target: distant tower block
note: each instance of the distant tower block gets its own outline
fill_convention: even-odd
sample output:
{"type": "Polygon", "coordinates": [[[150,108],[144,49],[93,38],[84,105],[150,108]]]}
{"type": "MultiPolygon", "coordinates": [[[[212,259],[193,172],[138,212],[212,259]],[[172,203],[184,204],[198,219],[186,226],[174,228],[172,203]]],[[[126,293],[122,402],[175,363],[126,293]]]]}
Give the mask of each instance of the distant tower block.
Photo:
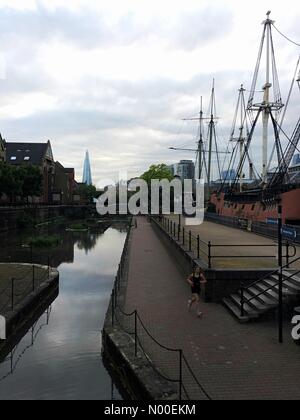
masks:
{"type": "Polygon", "coordinates": [[[86,153],[84,163],[83,174],[83,178],[82,182],[86,184],[87,185],[92,185],[92,179],[90,163],[89,157],[89,153],[87,150],[86,153]]]}

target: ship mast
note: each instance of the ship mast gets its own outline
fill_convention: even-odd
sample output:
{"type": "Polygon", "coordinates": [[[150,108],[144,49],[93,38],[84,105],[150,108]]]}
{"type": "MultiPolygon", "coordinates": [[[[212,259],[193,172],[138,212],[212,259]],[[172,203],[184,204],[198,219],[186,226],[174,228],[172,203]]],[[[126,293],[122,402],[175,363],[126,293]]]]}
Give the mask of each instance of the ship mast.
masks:
{"type": "Polygon", "coordinates": [[[209,110],[210,108],[210,119],[208,125],[208,160],[207,167],[208,165],[207,172],[207,190],[209,195],[209,193],[212,177],[212,153],[216,153],[217,157],[218,171],[221,179],[221,172],[220,168],[219,155],[217,143],[216,132],[216,123],[215,108],[216,110],[215,103],[215,94],[214,79],[213,81],[210,104],[209,110]],[[215,146],[215,150],[213,150],[213,145],[215,146]]]}
{"type": "MultiPolygon", "coordinates": [[[[238,100],[234,117],[230,139],[231,142],[236,142],[238,146],[239,150],[239,162],[241,162],[243,157],[244,149],[244,145],[247,137],[249,133],[247,122],[247,117],[244,94],[245,90],[242,84],[239,90],[238,100]],[[238,132],[236,136],[236,132],[237,122],[239,117],[239,123],[238,132]]],[[[243,166],[239,166],[237,175],[239,182],[240,187],[240,191],[242,191],[243,185],[243,166]]]]}
{"type": "Polygon", "coordinates": [[[197,151],[196,162],[198,158],[198,179],[201,180],[202,176],[202,171],[203,163],[206,164],[205,159],[205,157],[203,145],[203,110],[202,97],[201,95],[200,102],[199,122],[199,134],[198,149],[197,151]]]}
{"type": "Polygon", "coordinates": [[[274,22],[270,18],[270,10],[267,13],[267,19],[263,23],[264,27],[257,61],[248,102],[248,108],[249,114],[251,117],[253,111],[261,112],[262,116],[262,182],[266,183],[268,163],[268,139],[269,123],[271,118],[274,127],[275,120],[276,122],[283,106],[279,85],[275,59],[271,27],[274,22]],[[263,90],[263,95],[262,102],[257,103],[253,103],[254,95],[256,90],[257,81],[264,45],[266,49],[266,59],[265,82],[262,88],[263,90]],[[271,99],[271,87],[275,98],[271,99]],[[276,116],[272,115],[273,111],[276,116]]]}

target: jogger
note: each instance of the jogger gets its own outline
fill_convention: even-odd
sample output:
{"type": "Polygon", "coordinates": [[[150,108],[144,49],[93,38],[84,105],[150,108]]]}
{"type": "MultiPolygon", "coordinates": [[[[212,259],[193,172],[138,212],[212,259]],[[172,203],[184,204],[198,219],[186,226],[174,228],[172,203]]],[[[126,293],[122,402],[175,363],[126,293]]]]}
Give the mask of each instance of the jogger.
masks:
{"type": "Polygon", "coordinates": [[[197,316],[201,318],[203,314],[200,309],[200,302],[201,284],[203,284],[207,283],[207,281],[201,268],[197,266],[192,274],[187,278],[187,282],[190,284],[191,288],[192,295],[188,302],[188,309],[192,309],[191,308],[194,302],[196,302],[197,306],[197,316]]]}

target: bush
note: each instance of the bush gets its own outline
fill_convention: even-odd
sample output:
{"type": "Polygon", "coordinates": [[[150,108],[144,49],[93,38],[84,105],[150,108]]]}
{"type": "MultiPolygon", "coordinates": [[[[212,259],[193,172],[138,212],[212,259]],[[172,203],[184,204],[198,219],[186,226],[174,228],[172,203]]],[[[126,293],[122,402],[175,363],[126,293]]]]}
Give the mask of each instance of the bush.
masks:
{"type": "Polygon", "coordinates": [[[77,224],[73,224],[69,226],[69,229],[74,230],[84,230],[88,228],[88,226],[84,223],[75,223],[77,224]]]}
{"type": "Polygon", "coordinates": [[[17,228],[21,228],[19,229],[25,228],[29,228],[34,226],[35,225],[35,221],[33,217],[27,214],[24,214],[18,218],[17,221],[17,228]]]}
{"type": "Polygon", "coordinates": [[[39,236],[34,238],[30,238],[29,241],[29,245],[33,247],[44,248],[48,248],[53,247],[59,244],[60,242],[60,237],[56,235],[52,235],[54,236],[39,236]]]}

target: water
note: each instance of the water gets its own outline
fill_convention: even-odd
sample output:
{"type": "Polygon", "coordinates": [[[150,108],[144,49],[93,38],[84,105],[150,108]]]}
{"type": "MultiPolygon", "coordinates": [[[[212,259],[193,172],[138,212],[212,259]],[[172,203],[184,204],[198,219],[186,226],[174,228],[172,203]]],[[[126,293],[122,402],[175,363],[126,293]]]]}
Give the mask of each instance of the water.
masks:
{"type": "MultiPolygon", "coordinates": [[[[42,315],[35,326],[29,330],[20,342],[12,355],[8,355],[8,359],[0,365],[0,400],[11,399],[67,399],[76,400],[121,398],[116,389],[112,388],[112,381],[101,361],[101,332],[110,297],[112,285],[119,261],[126,234],[124,227],[120,229],[116,225],[106,230],[104,234],[61,232],[63,238],[62,251],[52,258],[65,260],[57,263],[60,274],[59,294],[49,310],[42,315]]],[[[13,240],[21,242],[20,238],[12,240],[8,235],[6,239],[7,246],[0,256],[0,260],[14,259],[14,252],[22,252],[13,248],[13,240]]]]}

